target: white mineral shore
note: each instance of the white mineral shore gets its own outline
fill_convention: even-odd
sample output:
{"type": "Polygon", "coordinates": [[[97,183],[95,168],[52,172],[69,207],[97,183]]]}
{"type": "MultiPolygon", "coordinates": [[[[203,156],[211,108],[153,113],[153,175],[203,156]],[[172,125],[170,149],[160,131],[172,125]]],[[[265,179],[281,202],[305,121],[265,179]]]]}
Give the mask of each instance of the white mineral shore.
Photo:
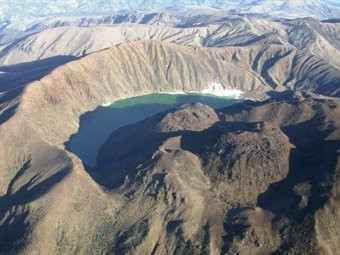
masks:
{"type": "Polygon", "coordinates": [[[204,89],[200,92],[198,93],[207,94],[211,94],[217,96],[223,97],[228,96],[233,96],[237,99],[243,92],[239,90],[235,89],[227,89],[223,87],[220,83],[211,83],[207,89],[204,89]]]}
{"type": "MultiPolygon", "coordinates": [[[[160,94],[180,95],[193,94],[193,93],[197,94],[201,94],[212,95],[219,97],[235,97],[235,99],[238,99],[243,93],[242,91],[235,89],[227,89],[223,87],[220,83],[211,83],[208,88],[204,89],[201,91],[185,91],[165,92],[154,92],[160,94]]],[[[116,101],[107,101],[107,103],[101,105],[102,107],[106,107],[111,105],[111,104],[115,102],[116,101]]]]}

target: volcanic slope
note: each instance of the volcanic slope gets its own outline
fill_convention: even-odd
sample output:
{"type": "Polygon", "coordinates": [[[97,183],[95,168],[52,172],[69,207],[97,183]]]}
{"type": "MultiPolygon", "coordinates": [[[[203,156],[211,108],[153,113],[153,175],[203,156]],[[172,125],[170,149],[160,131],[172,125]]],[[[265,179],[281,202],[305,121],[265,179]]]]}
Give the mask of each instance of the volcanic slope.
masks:
{"type": "Polygon", "coordinates": [[[300,253],[317,254],[337,254],[339,250],[337,240],[339,213],[339,157],[337,153],[339,146],[339,102],[285,95],[283,101],[247,102],[229,107],[217,112],[202,104],[186,105],[114,132],[103,147],[98,156],[98,168],[92,173],[94,180],[108,189],[123,193],[130,200],[123,212],[139,211],[136,221],[126,220],[120,243],[116,242],[113,251],[117,251],[122,248],[129,253],[149,253],[153,251],[159,254],[221,254],[268,254],[275,252],[282,254],[300,253]],[[328,241],[325,236],[331,237],[328,241]]]}
{"type": "MultiPolygon", "coordinates": [[[[324,95],[339,96],[339,89],[340,75],[339,69],[319,58],[288,45],[275,45],[265,46],[257,45],[246,47],[207,48],[187,46],[151,41],[126,43],[88,56],[76,61],[61,66],[52,71],[54,61],[68,62],[69,57],[36,63],[27,64],[34,67],[35,72],[30,73],[30,67],[25,72],[25,79],[16,79],[18,75],[22,75],[21,68],[24,64],[9,70],[10,75],[2,74],[0,102],[4,120],[8,119],[15,111],[18,105],[28,116],[34,113],[33,109],[46,110],[46,121],[53,121],[56,115],[60,114],[64,111],[75,111],[79,113],[79,108],[89,110],[100,104],[112,100],[151,92],[200,91],[213,83],[219,83],[226,88],[242,90],[252,97],[264,97],[266,92],[272,90],[281,91],[286,89],[307,90],[324,95]],[[51,73],[40,80],[27,85],[27,82],[41,78],[40,74],[51,73]],[[25,110],[27,104],[34,107],[30,112],[25,110]],[[42,100],[35,100],[38,93],[42,100]],[[49,107],[40,107],[47,102],[49,107]],[[21,98],[21,94],[27,95],[21,98]]],[[[65,131],[71,124],[73,132],[78,125],[66,121],[55,124],[65,126],[65,131]]],[[[32,119],[42,119],[36,115],[32,119]]]]}
{"type": "Polygon", "coordinates": [[[22,158],[23,165],[10,184],[0,203],[7,202],[3,216],[1,251],[15,251],[19,246],[24,254],[46,253],[68,254],[74,252],[84,253],[127,254],[232,254],[269,254],[275,252],[282,254],[337,254],[339,250],[337,239],[339,203],[337,199],[339,192],[339,128],[340,106],[338,101],[285,92],[263,102],[248,101],[216,111],[202,104],[186,105],[159,114],[142,122],[125,127],[113,133],[103,146],[98,156],[98,167],[87,174],[77,159],[60,151],[59,156],[48,153],[59,151],[39,141],[40,150],[31,151],[31,158],[22,158]],[[41,159],[56,163],[47,170],[33,173],[41,159]],[[16,227],[17,232],[12,233],[12,227],[16,227]]]}

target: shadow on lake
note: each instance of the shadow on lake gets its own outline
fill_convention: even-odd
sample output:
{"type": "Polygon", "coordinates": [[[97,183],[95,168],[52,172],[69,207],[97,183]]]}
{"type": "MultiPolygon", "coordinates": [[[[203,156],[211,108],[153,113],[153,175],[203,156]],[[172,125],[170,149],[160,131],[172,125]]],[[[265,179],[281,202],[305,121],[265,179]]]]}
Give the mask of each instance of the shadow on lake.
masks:
{"type": "Polygon", "coordinates": [[[156,114],[170,109],[175,106],[187,103],[195,103],[199,102],[210,106],[216,109],[225,107],[235,102],[233,98],[225,98],[208,95],[192,94],[175,95],[171,94],[152,94],[148,95],[135,97],[117,101],[110,106],[106,107],[100,106],[93,111],[85,113],[81,117],[78,132],[70,137],[69,141],[65,143],[66,148],[78,156],[83,162],[87,169],[95,168],[97,155],[102,146],[111,133],[120,128],[143,120],[156,114]]]}

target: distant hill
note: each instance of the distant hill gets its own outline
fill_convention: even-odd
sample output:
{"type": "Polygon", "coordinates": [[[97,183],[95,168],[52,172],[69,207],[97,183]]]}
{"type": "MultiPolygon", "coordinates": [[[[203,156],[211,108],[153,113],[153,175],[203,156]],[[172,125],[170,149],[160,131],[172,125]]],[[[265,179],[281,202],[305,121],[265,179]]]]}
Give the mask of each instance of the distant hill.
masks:
{"type": "Polygon", "coordinates": [[[2,3],[0,7],[0,32],[6,28],[24,30],[38,22],[52,17],[90,15],[111,15],[117,12],[150,11],[172,10],[173,11],[194,9],[204,11],[218,10],[229,11],[235,11],[245,13],[257,13],[265,15],[288,18],[307,17],[311,17],[319,19],[328,19],[340,17],[340,8],[323,1],[317,0],[255,0],[245,0],[241,1],[233,0],[220,1],[216,0],[180,0],[176,1],[172,0],[95,0],[91,1],[77,0],[68,1],[56,0],[46,0],[42,1],[26,0],[9,0],[2,3]]]}

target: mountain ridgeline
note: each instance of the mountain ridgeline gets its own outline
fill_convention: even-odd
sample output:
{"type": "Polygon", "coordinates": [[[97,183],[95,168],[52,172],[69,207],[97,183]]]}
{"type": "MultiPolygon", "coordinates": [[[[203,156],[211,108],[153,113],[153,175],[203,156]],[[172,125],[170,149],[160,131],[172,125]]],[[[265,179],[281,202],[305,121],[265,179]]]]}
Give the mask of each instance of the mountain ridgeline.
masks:
{"type": "Polygon", "coordinates": [[[339,52],[340,46],[339,41],[340,23],[324,22],[309,18],[292,20],[278,19],[274,20],[243,15],[230,15],[223,13],[191,13],[187,14],[175,13],[133,13],[131,14],[120,14],[104,17],[74,17],[56,18],[39,23],[30,30],[24,33],[16,40],[11,37],[4,36],[0,37],[0,44],[2,40],[4,45],[0,47],[0,64],[5,65],[12,65],[18,63],[34,61],[59,56],[72,56],[79,57],[129,41],[150,40],[155,40],[183,45],[210,47],[243,47],[258,45],[264,47],[274,45],[290,46],[297,49],[317,56],[339,68],[339,52]]]}
{"type": "Polygon", "coordinates": [[[306,1],[302,0],[244,0],[240,1],[234,0],[149,0],[94,0],[90,1],[78,0],[66,1],[44,0],[43,6],[38,2],[34,0],[6,0],[2,5],[0,11],[0,31],[11,30],[24,30],[41,21],[48,18],[60,17],[85,16],[110,15],[117,12],[128,13],[139,11],[178,11],[213,12],[217,11],[235,13],[248,13],[261,16],[268,16],[288,18],[311,17],[322,20],[325,19],[338,18],[340,14],[340,8],[335,5],[330,5],[327,1],[317,0],[310,0],[306,1]]]}

